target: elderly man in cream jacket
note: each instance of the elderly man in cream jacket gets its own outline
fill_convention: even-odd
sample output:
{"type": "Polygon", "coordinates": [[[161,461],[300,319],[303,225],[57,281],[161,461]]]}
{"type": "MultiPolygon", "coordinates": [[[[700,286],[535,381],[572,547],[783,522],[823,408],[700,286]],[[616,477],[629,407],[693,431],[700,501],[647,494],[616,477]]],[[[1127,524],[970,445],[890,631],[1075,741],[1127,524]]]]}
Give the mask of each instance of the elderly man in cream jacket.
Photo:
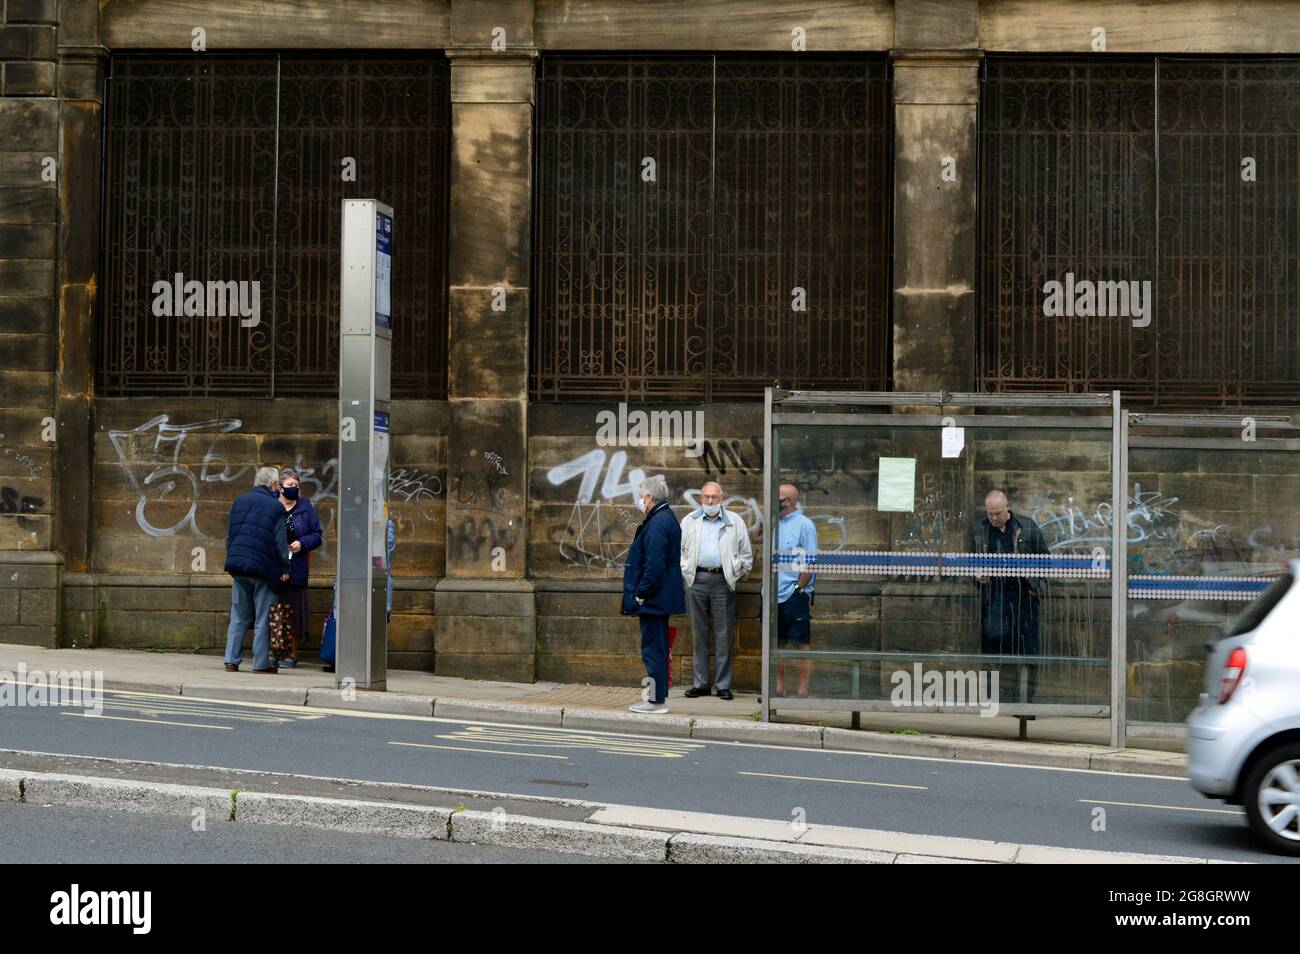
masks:
{"type": "Polygon", "coordinates": [[[720,699],[734,699],[731,689],[736,589],[752,568],[753,556],[747,529],[742,519],[722,507],[723,493],[719,483],[711,481],[703,486],[700,496],[701,507],[684,516],[681,525],[681,569],[686,592],[686,604],[693,632],[694,684],[684,693],[687,698],[710,695],[709,636],[711,624],[716,662],[716,676],[712,683],[720,699]]]}

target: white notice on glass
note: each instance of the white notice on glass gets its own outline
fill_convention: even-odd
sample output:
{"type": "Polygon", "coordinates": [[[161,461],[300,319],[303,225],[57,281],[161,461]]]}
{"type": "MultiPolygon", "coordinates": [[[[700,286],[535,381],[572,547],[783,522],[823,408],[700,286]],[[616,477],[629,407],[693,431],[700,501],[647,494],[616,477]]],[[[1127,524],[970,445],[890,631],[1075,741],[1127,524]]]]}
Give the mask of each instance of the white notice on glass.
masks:
{"type": "Polygon", "coordinates": [[[944,427],[942,431],[942,458],[958,458],[964,447],[964,428],[952,426],[954,427],[944,427]]]}
{"type": "Polygon", "coordinates": [[[914,512],[915,458],[894,458],[880,457],[879,463],[878,503],[877,508],[879,512],[914,512]]]}

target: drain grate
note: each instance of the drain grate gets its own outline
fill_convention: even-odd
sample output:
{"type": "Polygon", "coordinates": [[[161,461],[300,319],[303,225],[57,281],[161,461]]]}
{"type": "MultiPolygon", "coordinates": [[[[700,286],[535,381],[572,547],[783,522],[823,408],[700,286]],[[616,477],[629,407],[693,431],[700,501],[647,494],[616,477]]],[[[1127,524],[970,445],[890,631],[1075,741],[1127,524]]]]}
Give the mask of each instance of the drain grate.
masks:
{"type": "Polygon", "coordinates": [[[532,784],[552,785],[569,787],[582,788],[588,787],[589,783],[566,780],[542,779],[532,779],[532,784]]]}

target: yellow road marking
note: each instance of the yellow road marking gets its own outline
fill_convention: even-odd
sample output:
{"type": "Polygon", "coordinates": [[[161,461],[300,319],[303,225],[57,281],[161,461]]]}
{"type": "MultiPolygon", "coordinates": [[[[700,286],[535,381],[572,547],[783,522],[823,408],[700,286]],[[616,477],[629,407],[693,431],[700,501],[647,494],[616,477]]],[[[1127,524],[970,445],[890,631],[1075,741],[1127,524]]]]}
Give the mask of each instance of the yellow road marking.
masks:
{"type": "Polygon", "coordinates": [[[569,738],[595,742],[605,742],[614,739],[651,747],[693,749],[704,747],[702,743],[668,738],[661,739],[642,736],[622,735],[574,730],[532,728],[480,723],[468,725],[466,731],[485,733],[498,731],[518,737],[540,739],[569,738]]]}
{"type": "Polygon", "coordinates": [[[504,752],[486,749],[420,743],[389,741],[388,744],[402,746],[472,752],[519,757],[530,757],[565,760],[569,760],[567,756],[516,752],[504,752]]]}
{"type": "Polygon", "coordinates": [[[516,735],[511,733],[487,730],[482,732],[459,732],[452,735],[462,735],[468,738],[479,738],[510,739],[527,743],[546,743],[588,746],[614,746],[650,752],[666,752],[681,754],[691,751],[693,747],[662,746],[633,739],[605,738],[595,738],[579,736],[539,736],[523,734],[516,735]]]}
{"type": "Polygon", "coordinates": [[[665,741],[607,737],[569,733],[557,734],[534,730],[513,730],[484,726],[471,726],[457,732],[438,736],[443,739],[477,741],[498,745],[530,745],[540,747],[590,749],[607,754],[662,758],[678,758],[702,746],[698,744],[665,741]]]}
{"type": "Polygon", "coordinates": [[[277,715],[229,712],[209,705],[184,705],[158,704],[143,702],[127,702],[115,700],[105,700],[103,704],[106,709],[154,714],[213,716],[243,721],[270,723],[285,723],[293,721],[304,721],[321,719],[326,716],[313,714],[295,714],[277,715]]]}
{"type": "Polygon", "coordinates": [[[364,719],[379,719],[383,720],[461,723],[467,721],[459,719],[435,719],[430,716],[331,708],[323,706],[306,706],[302,704],[269,703],[215,698],[202,696],[149,692],[137,690],[105,689],[105,695],[116,695],[150,699],[190,701],[225,706],[243,706],[271,711],[280,711],[288,713],[302,713],[306,710],[312,713],[314,718],[332,715],[346,716],[364,719]]]}
{"type": "MultiPolygon", "coordinates": [[[[145,703],[121,703],[106,700],[103,708],[110,709],[148,713],[171,714],[188,714],[213,715],[218,714],[227,715],[222,710],[210,707],[158,706],[145,703]]],[[[229,718],[243,718],[267,721],[289,721],[292,717],[285,717],[261,714],[238,714],[230,713],[229,718]]]]}
{"type": "Polygon", "coordinates": [[[445,735],[439,735],[438,738],[453,740],[465,739],[469,741],[479,741],[496,745],[526,746],[530,745],[542,747],[583,749],[602,753],[655,758],[680,758],[684,753],[647,751],[628,748],[592,746],[594,745],[562,742],[541,742],[503,739],[492,737],[445,735]]]}
{"type": "Polygon", "coordinates": [[[1245,815],[1243,811],[1237,810],[1215,809],[1200,808],[1155,804],[1079,799],[1080,803],[1140,808],[1168,810],[1189,812],[1227,814],[1236,816],[1245,815]]]}
{"type": "Polygon", "coordinates": [[[195,727],[224,730],[230,730],[234,727],[227,726],[167,721],[156,719],[141,719],[117,716],[97,715],[86,713],[68,712],[64,711],[62,715],[75,716],[82,716],[87,718],[135,722],[156,725],[163,725],[189,727],[195,727]]]}
{"type": "Polygon", "coordinates": [[[795,780],[812,781],[885,787],[918,790],[928,790],[928,786],[913,785],[856,780],[852,780],[767,773],[739,771],[739,775],[795,780]]]}

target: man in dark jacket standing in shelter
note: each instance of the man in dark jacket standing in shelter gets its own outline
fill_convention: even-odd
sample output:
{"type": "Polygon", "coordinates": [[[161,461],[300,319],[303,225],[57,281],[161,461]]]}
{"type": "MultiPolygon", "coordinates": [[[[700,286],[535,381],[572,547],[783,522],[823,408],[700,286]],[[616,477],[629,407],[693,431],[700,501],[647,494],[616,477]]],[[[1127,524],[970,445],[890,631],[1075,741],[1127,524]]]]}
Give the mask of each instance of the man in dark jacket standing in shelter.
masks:
{"type": "MultiPolygon", "coordinates": [[[[1046,581],[1029,567],[1016,561],[1015,557],[999,562],[998,554],[1045,555],[1049,553],[1042,531],[1032,519],[1012,513],[1006,494],[1001,490],[994,489],[985,496],[985,516],[976,521],[971,530],[969,544],[971,553],[988,558],[990,567],[997,566],[1002,572],[982,574],[975,578],[980,587],[981,609],[981,652],[986,654],[1033,656],[1039,654],[1040,601],[1046,581]]],[[[1037,680],[1037,666],[1030,665],[1027,674],[1027,698],[1018,701],[1033,701],[1037,680]]]]}
{"type": "Polygon", "coordinates": [[[639,489],[639,505],[646,516],[637,529],[627,560],[624,573],[623,614],[639,616],[643,660],[648,674],[648,691],[646,699],[630,706],[631,711],[661,714],[667,712],[668,666],[668,617],[685,612],[684,585],[680,567],[681,539],[680,527],[668,503],[668,486],[662,474],[644,480],[639,489]]]}
{"type": "Polygon", "coordinates": [[[235,672],[242,661],[244,637],[249,627],[253,627],[253,672],[269,674],[277,672],[270,659],[270,638],[269,615],[279,585],[288,580],[290,560],[284,508],[279,498],[278,471],[273,467],[261,467],[256,472],[253,490],[238,497],[232,504],[228,523],[225,570],[233,577],[231,614],[225,656],[225,670],[235,672]]]}

